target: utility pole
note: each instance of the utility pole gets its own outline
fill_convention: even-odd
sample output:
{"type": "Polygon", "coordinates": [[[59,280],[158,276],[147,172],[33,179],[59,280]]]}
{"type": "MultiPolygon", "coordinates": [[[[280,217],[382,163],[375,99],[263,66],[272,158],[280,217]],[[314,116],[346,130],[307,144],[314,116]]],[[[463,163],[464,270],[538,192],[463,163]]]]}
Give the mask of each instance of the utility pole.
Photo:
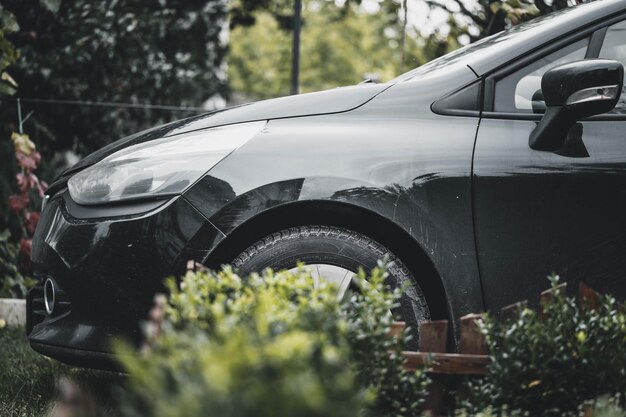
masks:
{"type": "Polygon", "coordinates": [[[294,11],[293,32],[292,55],[291,82],[291,94],[295,95],[299,93],[299,81],[300,47],[301,18],[302,0],[294,0],[294,11]]]}

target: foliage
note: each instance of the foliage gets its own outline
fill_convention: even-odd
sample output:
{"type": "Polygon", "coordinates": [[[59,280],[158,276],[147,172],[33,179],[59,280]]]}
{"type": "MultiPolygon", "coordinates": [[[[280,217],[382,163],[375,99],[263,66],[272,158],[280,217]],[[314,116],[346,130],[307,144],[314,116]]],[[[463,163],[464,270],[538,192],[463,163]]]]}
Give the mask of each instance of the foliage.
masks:
{"type": "Polygon", "coordinates": [[[11,95],[15,93],[18,84],[15,81],[7,71],[7,68],[14,64],[20,56],[6,37],[6,33],[10,33],[19,30],[19,26],[14,16],[0,5],[0,96],[5,95],[11,95]]]}
{"type": "MultiPolygon", "coordinates": [[[[404,39],[397,12],[382,10],[374,14],[355,6],[346,5],[340,7],[328,2],[305,2],[303,13],[304,24],[302,30],[300,86],[302,93],[355,84],[366,78],[385,81],[459,47],[454,38],[435,35],[424,38],[411,30],[404,39]]],[[[258,99],[269,98],[288,94],[290,86],[291,56],[291,32],[280,30],[280,25],[270,13],[256,12],[254,25],[238,27],[230,31],[230,47],[228,73],[232,91],[258,99]]]]}
{"type": "MultiPolygon", "coordinates": [[[[8,197],[8,201],[10,209],[21,218],[21,225],[23,232],[24,239],[27,240],[32,237],[39,219],[39,212],[31,209],[32,204],[39,206],[44,195],[47,184],[39,179],[35,173],[41,160],[41,156],[36,147],[27,134],[13,132],[11,136],[14,145],[15,157],[19,171],[15,176],[17,185],[19,192],[8,197]]],[[[30,256],[30,249],[26,255],[30,256]]],[[[22,241],[19,245],[23,246],[22,241]]]]}
{"type": "MultiPolygon", "coordinates": [[[[529,309],[521,309],[516,319],[498,325],[493,319],[487,318],[482,326],[482,331],[486,336],[491,358],[490,372],[484,381],[472,383],[470,401],[476,410],[492,405],[496,407],[504,406],[528,412],[532,415],[561,416],[576,412],[576,405],[604,394],[617,394],[626,392],[626,356],[623,351],[626,344],[626,313],[619,308],[614,298],[605,295],[593,310],[587,303],[579,307],[574,297],[568,297],[560,291],[550,301],[542,304],[543,315],[529,309]]],[[[553,288],[557,289],[558,277],[552,279],[553,288]]]]}
{"type": "Polygon", "coordinates": [[[287,30],[292,28],[293,16],[293,2],[288,0],[235,0],[231,2],[229,11],[230,17],[230,25],[231,29],[241,26],[251,26],[257,23],[256,14],[259,12],[265,12],[271,15],[283,30],[287,30]]]}
{"type": "Polygon", "coordinates": [[[406,372],[403,368],[406,359],[401,355],[402,347],[410,338],[409,331],[404,332],[403,341],[390,337],[388,333],[393,317],[389,312],[398,307],[398,301],[403,293],[400,287],[391,292],[385,284],[387,275],[383,265],[380,261],[379,266],[367,277],[361,272],[359,276],[358,290],[350,292],[345,302],[340,305],[340,317],[347,322],[347,338],[350,346],[351,354],[361,386],[373,388],[376,393],[375,399],[365,414],[378,417],[390,416],[413,416],[420,415],[420,410],[430,381],[423,372],[406,372]]]}
{"type": "MultiPolygon", "coordinates": [[[[19,54],[15,49],[11,42],[6,38],[7,34],[18,31],[19,27],[14,15],[8,11],[0,3],[0,97],[7,95],[11,95],[15,93],[17,86],[16,82],[7,70],[12,65],[18,60],[19,54]]],[[[0,168],[0,200],[4,200],[10,192],[10,182],[8,179],[13,176],[13,164],[4,162],[0,168]]],[[[12,144],[8,141],[0,140],[0,158],[4,161],[11,161],[8,155],[12,153],[12,144]]],[[[6,218],[7,213],[4,204],[0,204],[0,230],[4,229],[7,223],[6,218]]],[[[3,134],[2,129],[0,129],[0,136],[3,134]]],[[[4,266],[5,259],[1,258],[4,266]]],[[[7,250],[3,250],[3,257],[7,250]]],[[[2,275],[6,272],[2,270],[2,275]]]]}
{"type": "MultiPolygon", "coordinates": [[[[623,406],[623,401],[622,396],[617,395],[611,397],[603,396],[594,400],[584,402],[581,406],[578,407],[579,410],[570,414],[577,417],[626,417],[626,410],[623,406]]],[[[531,413],[511,410],[506,407],[501,407],[497,409],[489,407],[484,410],[474,413],[469,413],[466,409],[457,411],[454,415],[456,417],[514,417],[531,416],[531,413]]]]}
{"type": "MultiPolygon", "coordinates": [[[[2,0],[2,10],[15,17],[11,26],[15,31],[4,34],[20,53],[20,59],[11,67],[11,74],[18,84],[17,95],[22,98],[23,114],[33,112],[25,127],[42,154],[43,170],[53,179],[66,165],[63,156],[70,151],[80,156],[91,152],[123,136],[166,122],[195,114],[189,111],[176,111],[145,108],[143,104],[188,107],[203,107],[205,102],[215,96],[227,94],[224,61],[227,49],[223,31],[228,9],[224,0],[163,0],[159,1],[121,0],[92,1],[88,0],[2,0]],[[32,102],[27,99],[77,100],[85,102],[130,103],[139,107],[102,106],[32,102]],[[56,159],[64,163],[53,164],[56,159]]],[[[5,138],[17,130],[17,112],[15,100],[3,100],[0,112],[0,160],[11,161],[12,150],[5,138]]],[[[4,201],[14,187],[5,179],[13,177],[14,165],[7,163],[0,166],[0,200],[4,201]]],[[[2,204],[0,208],[0,230],[9,226],[13,229],[6,206],[2,204]]]]}
{"type": "Polygon", "coordinates": [[[17,261],[20,257],[20,252],[19,245],[12,243],[9,238],[10,234],[8,230],[0,231],[0,298],[24,298],[28,290],[36,283],[34,279],[28,276],[23,275],[17,261]]]}
{"type": "Polygon", "coordinates": [[[593,401],[587,401],[582,410],[592,410],[592,415],[595,417],[626,417],[626,409],[624,406],[624,399],[623,394],[610,397],[606,396],[601,397],[593,401]]]}
{"type": "MultiPolygon", "coordinates": [[[[302,91],[307,92],[336,86],[356,83],[371,75],[383,81],[447,53],[468,42],[472,42],[538,16],[566,8],[577,0],[480,0],[468,3],[464,0],[426,0],[431,8],[444,10],[449,16],[447,23],[430,34],[421,34],[421,28],[407,25],[405,12],[415,3],[398,0],[376,0],[377,8],[376,13],[368,13],[359,0],[337,2],[328,0],[304,0],[303,4],[302,63],[302,91]]],[[[293,3],[285,0],[236,0],[231,5],[231,48],[229,63],[229,76],[233,90],[258,99],[287,94],[289,85],[291,48],[291,24],[293,16],[293,3]]]]}
{"type": "MultiPolygon", "coordinates": [[[[234,0],[230,2],[230,27],[234,28],[242,26],[251,26],[257,23],[257,15],[263,12],[272,16],[282,30],[291,30],[293,25],[294,3],[292,0],[234,0]]],[[[390,15],[398,17],[399,2],[391,0],[375,0],[384,5],[384,8],[390,15]]],[[[363,0],[346,0],[338,7],[342,12],[346,12],[354,5],[359,6],[363,0]]],[[[323,7],[331,4],[337,7],[337,3],[332,0],[314,0],[311,2],[318,6],[323,7]]],[[[305,8],[307,2],[303,1],[305,8]]]]}
{"type": "Polygon", "coordinates": [[[174,280],[168,280],[169,300],[151,312],[151,321],[148,326],[149,343],[140,357],[127,355],[121,359],[129,374],[134,406],[127,411],[132,415],[173,416],[238,416],[242,415],[269,416],[358,416],[367,404],[375,415],[394,414],[412,415],[420,404],[426,378],[422,373],[408,374],[401,369],[403,359],[398,355],[399,343],[385,336],[392,319],[389,310],[398,295],[382,292],[384,273],[375,270],[367,284],[361,280],[361,291],[353,295],[349,303],[339,304],[336,299],[336,288],[326,282],[314,289],[312,277],[302,268],[297,273],[265,271],[262,275],[254,274],[244,281],[228,268],[218,272],[188,273],[178,286],[174,280]],[[390,356],[387,349],[397,354],[390,356]]]}
{"type": "Polygon", "coordinates": [[[32,240],[40,215],[39,211],[31,209],[33,205],[39,205],[47,184],[39,180],[35,173],[40,161],[41,157],[34,144],[27,135],[14,132],[11,136],[14,145],[15,159],[20,170],[16,176],[16,180],[19,193],[8,196],[8,203],[10,210],[17,215],[19,226],[19,238],[13,239],[20,242],[15,245],[10,238],[11,234],[9,230],[4,230],[0,236],[0,296],[24,298],[28,289],[34,285],[35,281],[28,276],[32,273],[30,259],[32,244],[32,240]]]}
{"type": "Polygon", "coordinates": [[[465,28],[458,35],[457,40],[462,36],[466,36],[473,42],[482,38],[499,32],[505,29],[536,17],[569,7],[570,5],[583,2],[576,0],[555,0],[551,1],[541,0],[478,0],[470,5],[463,0],[453,0],[449,1],[439,0],[425,0],[433,8],[442,9],[448,12],[458,27],[465,28]]]}
{"type": "MultiPolygon", "coordinates": [[[[21,29],[9,37],[22,54],[12,72],[19,85],[18,95],[25,98],[59,99],[199,107],[213,95],[226,93],[223,65],[226,48],[221,38],[226,15],[226,6],[224,0],[168,0],[148,2],[136,0],[111,0],[101,1],[5,0],[2,4],[15,15],[21,29]]],[[[58,105],[29,105],[35,111],[32,119],[32,135],[37,143],[46,144],[44,151],[72,149],[82,154],[92,151],[122,136],[187,114],[144,109],[58,105]]],[[[15,123],[15,110],[11,107],[1,115],[1,121],[15,123]]]]}

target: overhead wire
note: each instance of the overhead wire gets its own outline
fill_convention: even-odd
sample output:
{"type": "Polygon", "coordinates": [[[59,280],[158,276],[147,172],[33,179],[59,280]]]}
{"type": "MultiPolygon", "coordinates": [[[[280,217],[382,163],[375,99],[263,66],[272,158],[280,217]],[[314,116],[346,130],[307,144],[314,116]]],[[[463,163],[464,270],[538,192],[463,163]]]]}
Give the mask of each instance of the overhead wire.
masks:
{"type": "Polygon", "coordinates": [[[7,97],[0,99],[0,100],[17,101],[19,100],[23,103],[48,104],[58,104],[100,107],[138,109],[145,109],[184,112],[194,112],[194,113],[211,111],[207,109],[200,107],[186,107],[163,105],[159,105],[136,103],[108,102],[102,101],[91,101],[77,100],[55,99],[31,98],[20,98],[7,97]]]}

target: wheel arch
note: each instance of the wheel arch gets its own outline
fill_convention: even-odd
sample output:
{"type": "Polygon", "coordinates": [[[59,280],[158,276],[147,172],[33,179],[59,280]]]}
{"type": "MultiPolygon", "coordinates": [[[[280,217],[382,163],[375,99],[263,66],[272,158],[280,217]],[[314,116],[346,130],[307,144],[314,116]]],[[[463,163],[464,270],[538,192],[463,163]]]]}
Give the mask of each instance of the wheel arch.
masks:
{"type": "Polygon", "coordinates": [[[216,247],[207,258],[206,265],[211,268],[217,268],[230,262],[248,247],[269,234],[291,227],[317,224],[345,228],[372,238],[392,251],[407,267],[416,278],[423,292],[433,319],[451,319],[449,304],[441,277],[431,259],[415,239],[398,225],[384,216],[362,207],[344,202],[323,200],[310,200],[285,203],[265,210],[243,222],[229,233],[216,247]]]}

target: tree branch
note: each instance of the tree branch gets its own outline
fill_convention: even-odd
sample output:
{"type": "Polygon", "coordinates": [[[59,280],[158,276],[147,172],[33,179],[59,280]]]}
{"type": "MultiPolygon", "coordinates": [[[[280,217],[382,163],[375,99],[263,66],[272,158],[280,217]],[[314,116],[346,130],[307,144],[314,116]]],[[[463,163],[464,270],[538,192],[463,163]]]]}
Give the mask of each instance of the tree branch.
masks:
{"type": "Polygon", "coordinates": [[[459,7],[462,13],[469,17],[475,23],[479,25],[484,26],[487,22],[479,16],[471,12],[465,5],[462,1],[463,0],[454,0],[455,2],[459,7]]]}
{"type": "MultiPolygon", "coordinates": [[[[453,0],[458,4],[460,8],[460,12],[464,15],[468,17],[476,24],[482,27],[486,26],[487,22],[479,16],[471,12],[458,0],[453,0]]],[[[439,2],[435,0],[425,0],[426,4],[430,7],[436,7],[442,9],[451,14],[459,13],[459,11],[452,10],[446,5],[439,2]]]]}

